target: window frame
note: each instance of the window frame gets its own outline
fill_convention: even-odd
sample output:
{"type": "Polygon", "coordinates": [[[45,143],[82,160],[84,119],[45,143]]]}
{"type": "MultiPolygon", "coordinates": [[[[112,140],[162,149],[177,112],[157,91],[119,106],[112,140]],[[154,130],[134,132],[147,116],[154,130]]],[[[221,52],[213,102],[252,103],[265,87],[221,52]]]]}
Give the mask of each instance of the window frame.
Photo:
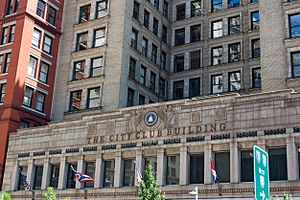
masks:
{"type": "Polygon", "coordinates": [[[23,101],[22,105],[26,107],[30,108],[32,107],[32,103],[34,91],[34,89],[28,86],[25,86],[24,97],[23,96],[23,101]],[[25,104],[25,99],[29,100],[29,105],[27,104],[25,104]],[[26,95],[27,90],[30,91],[30,96],[26,95]]]}
{"type": "MultiPolygon", "coordinates": [[[[86,107],[88,109],[92,109],[101,107],[101,87],[94,87],[92,88],[88,88],[87,96],[87,100],[86,107]],[[91,95],[91,91],[94,90],[99,90],[99,96],[93,97],[92,99],[91,95]],[[95,106],[91,107],[91,102],[95,100],[99,100],[99,106],[95,106]]],[[[95,93],[97,93],[96,91],[95,93]]]]}
{"type": "Polygon", "coordinates": [[[36,99],[35,110],[39,111],[40,112],[44,112],[45,108],[46,96],[47,95],[41,92],[37,91],[36,95],[36,99]],[[43,101],[40,101],[38,97],[38,95],[41,95],[43,97],[43,101]],[[40,104],[41,108],[40,110],[38,106],[39,106],[40,104]]]}

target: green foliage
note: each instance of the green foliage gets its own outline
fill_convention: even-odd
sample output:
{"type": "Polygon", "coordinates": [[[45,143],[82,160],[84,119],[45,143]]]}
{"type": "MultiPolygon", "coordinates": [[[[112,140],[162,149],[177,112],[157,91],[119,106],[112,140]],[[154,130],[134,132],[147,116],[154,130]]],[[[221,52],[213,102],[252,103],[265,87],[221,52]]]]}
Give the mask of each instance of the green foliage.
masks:
{"type": "Polygon", "coordinates": [[[2,198],[2,194],[4,193],[4,200],[11,200],[12,199],[10,194],[6,192],[0,192],[0,198],[2,198]]]}
{"type": "Polygon", "coordinates": [[[47,200],[57,200],[56,194],[53,187],[48,187],[44,193],[43,194],[44,198],[47,200]]]}
{"type": "Polygon", "coordinates": [[[283,197],[277,197],[279,196],[273,197],[271,197],[270,200],[292,200],[292,196],[285,193],[283,197]]]}
{"type": "Polygon", "coordinates": [[[153,174],[153,169],[151,165],[152,164],[148,164],[145,170],[144,176],[144,180],[140,183],[139,188],[139,195],[142,199],[143,200],[165,200],[165,195],[162,195],[160,191],[157,186],[156,180],[153,174]]]}

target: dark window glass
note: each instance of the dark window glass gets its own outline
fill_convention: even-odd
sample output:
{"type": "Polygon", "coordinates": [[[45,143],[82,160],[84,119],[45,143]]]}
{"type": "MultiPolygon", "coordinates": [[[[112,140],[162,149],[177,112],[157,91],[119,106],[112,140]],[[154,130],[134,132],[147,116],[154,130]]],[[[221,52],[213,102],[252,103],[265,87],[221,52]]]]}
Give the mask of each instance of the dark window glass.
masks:
{"type": "Polygon", "coordinates": [[[164,79],[162,78],[160,78],[159,83],[159,95],[163,97],[165,97],[166,91],[165,93],[166,87],[166,83],[164,79]]]}
{"type": "Polygon", "coordinates": [[[173,84],[173,98],[174,100],[179,99],[183,99],[184,95],[184,81],[182,80],[180,81],[175,81],[173,84]]]}
{"type": "Polygon", "coordinates": [[[168,13],[169,7],[168,1],[167,3],[165,0],[164,0],[163,7],[163,15],[168,18],[168,15],[169,11],[168,13]]]}
{"type": "Polygon", "coordinates": [[[167,55],[163,50],[161,53],[161,61],[160,65],[162,69],[166,69],[167,55]]]}
{"type": "Polygon", "coordinates": [[[36,14],[41,17],[44,18],[45,12],[45,7],[46,3],[44,2],[45,1],[39,0],[37,6],[36,14]]]}
{"type": "Polygon", "coordinates": [[[135,1],[134,0],[133,11],[133,18],[137,19],[138,21],[139,19],[139,10],[140,4],[135,1]]]}
{"type": "Polygon", "coordinates": [[[90,9],[91,5],[89,5],[91,4],[80,7],[79,18],[79,23],[85,22],[89,20],[90,16],[90,9]]]}
{"type": "Polygon", "coordinates": [[[57,188],[58,186],[59,175],[60,167],[59,165],[52,165],[51,168],[50,183],[50,187],[52,187],[57,188]]]}
{"type": "Polygon", "coordinates": [[[177,5],[176,8],[176,19],[177,21],[185,19],[185,11],[186,7],[185,3],[183,4],[177,5]]]}
{"type": "Polygon", "coordinates": [[[269,156],[270,180],[271,181],[287,180],[287,166],[286,149],[284,148],[282,149],[269,149],[269,156]]]}
{"type": "Polygon", "coordinates": [[[144,85],[146,85],[146,72],[147,70],[145,66],[144,68],[143,64],[140,69],[140,83],[144,85]]]}
{"type": "Polygon", "coordinates": [[[11,25],[10,28],[10,32],[8,40],[8,43],[10,43],[14,42],[15,29],[15,25],[11,25]]]}
{"type": "Polygon", "coordinates": [[[177,46],[185,44],[185,28],[180,29],[176,30],[175,31],[175,46],[177,46]]]}
{"type": "Polygon", "coordinates": [[[157,158],[155,157],[146,157],[145,160],[145,168],[150,164],[152,166],[153,172],[154,177],[157,177],[157,158]]]}
{"type": "Polygon", "coordinates": [[[211,49],[211,60],[212,58],[211,63],[213,65],[218,65],[223,63],[223,48],[221,47],[215,47],[211,49]]]}
{"type": "Polygon", "coordinates": [[[228,74],[229,78],[229,91],[239,91],[241,88],[241,75],[240,71],[236,71],[238,72],[231,72],[228,74]]]}
{"type": "Polygon", "coordinates": [[[153,32],[157,37],[158,34],[158,30],[159,22],[154,16],[153,19],[153,32]]]}
{"type": "Polygon", "coordinates": [[[9,27],[3,27],[2,30],[1,45],[8,43],[7,42],[8,35],[9,27]]]}
{"type": "Polygon", "coordinates": [[[101,92],[100,87],[96,87],[98,88],[92,88],[88,89],[87,107],[88,108],[99,108],[100,106],[100,98],[101,92]]]}
{"type": "Polygon", "coordinates": [[[200,16],[201,14],[201,0],[193,0],[195,1],[191,1],[191,17],[200,16]]]}
{"type": "Polygon", "coordinates": [[[177,185],[179,184],[180,166],[180,156],[178,155],[174,155],[170,156],[167,156],[167,170],[166,181],[166,185],[177,185]]]}
{"type": "Polygon", "coordinates": [[[236,7],[240,5],[240,0],[228,0],[228,5],[229,9],[231,7],[236,7]]]}
{"type": "Polygon", "coordinates": [[[252,87],[255,88],[260,88],[261,86],[261,68],[253,68],[252,71],[252,87]]]}
{"type": "Polygon", "coordinates": [[[222,93],[223,91],[223,76],[221,75],[213,75],[211,78],[211,93],[213,94],[222,93]]]}
{"type": "Polygon", "coordinates": [[[240,32],[240,16],[237,16],[229,18],[229,33],[230,35],[235,34],[241,33],[240,32]]]}
{"type": "Polygon", "coordinates": [[[0,83],[0,103],[3,103],[4,101],[5,94],[6,90],[6,83],[2,83],[1,85],[0,83]]]}
{"type": "Polygon", "coordinates": [[[201,25],[194,25],[196,26],[191,26],[190,29],[190,42],[193,43],[191,42],[196,42],[201,40],[201,25]]]}
{"type": "Polygon", "coordinates": [[[159,9],[159,0],[154,0],[154,6],[158,11],[159,9]]]}
{"type": "Polygon", "coordinates": [[[218,174],[219,182],[222,183],[230,182],[230,153],[228,152],[222,152],[218,153],[215,153],[215,164],[216,170],[218,174]]]}
{"type": "Polygon", "coordinates": [[[84,78],[85,61],[86,60],[81,60],[83,61],[79,61],[74,63],[73,74],[73,79],[71,80],[80,80],[84,78]]]}
{"type": "Polygon", "coordinates": [[[31,107],[32,103],[32,101],[33,89],[28,87],[26,87],[25,90],[24,94],[23,105],[27,107],[31,107]]]}
{"type": "Polygon", "coordinates": [[[144,26],[149,29],[149,25],[150,13],[146,10],[144,10],[144,26]]]}
{"type": "Polygon", "coordinates": [[[12,14],[13,6],[13,0],[7,0],[7,4],[6,15],[12,14]]]}
{"type": "Polygon", "coordinates": [[[130,57],[129,72],[129,78],[132,78],[130,79],[135,80],[135,76],[136,66],[136,60],[131,57],[130,57]]]}
{"type": "Polygon", "coordinates": [[[139,97],[139,105],[144,105],[145,103],[145,96],[144,96],[140,94],[139,97]]]}
{"type": "Polygon", "coordinates": [[[259,11],[254,11],[256,12],[252,12],[251,15],[251,28],[252,30],[257,29],[259,29],[259,25],[260,27],[259,23],[260,19],[259,11]]]}
{"type": "Polygon", "coordinates": [[[180,55],[175,55],[174,58],[174,71],[175,73],[178,72],[184,71],[184,54],[178,54],[180,55]]]}
{"type": "Polygon", "coordinates": [[[197,69],[201,67],[201,54],[200,50],[198,50],[190,52],[190,69],[197,69]]]}
{"type": "Polygon", "coordinates": [[[23,166],[19,166],[19,172],[18,176],[19,174],[18,183],[18,189],[19,191],[24,190],[25,190],[25,189],[22,182],[21,175],[21,174],[27,177],[27,175],[28,167],[26,166],[27,167],[23,166]]]}
{"type": "Polygon", "coordinates": [[[198,154],[200,155],[190,155],[190,184],[203,184],[204,182],[204,155],[202,154],[198,154]]]}
{"type": "Polygon", "coordinates": [[[103,58],[104,57],[99,57],[95,58],[92,58],[91,61],[91,66],[90,77],[94,77],[99,76],[103,74],[103,64],[104,66],[103,61],[104,63],[103,58]]]}
{"type": "Polygon", "coordinates": [[[56,11],[53,7],[49,6],[48,5],[48,9],[47,22],[48,22],[54,26],[55,26],[56,18],[56,11]]]}
{"type": "Polygon", "coordinates": [[[146,58],[148,55],[148,40],[147,39],[143,37],[142,42],[141,49],[142,47],[142,53],[146,58]]]}
{"type": "Polygon", "coordinates": [[[259,58],[260,56],[260,39],[255,39],[253,40],[252,41],[252,45],[251,43],[252,49],[252,58],[259,58]]]}
{"type": "Polygon", "coordinates": [[[229,47],[229,62],[235,62],[241,60],[241,45],[240,43],[236,43],[234,44],[230,44],[229,47]]]}
{"type": "Polygon", "coordinates": [[[300,77],[300,52],[293,52],[291,53],[292,63],[292,77],[300,77]]]}
{"type": "Polygon", "coordinates": [[[126,159],[128,160],[124,160],[124,173],[123,186],[125,186],[126,188],[126,186],[130,187],[134,186],[135,176],[135,167],[134,160],[130,159],[126,159]]]}
{"type": "Polygon", "coordinates": [[[217,21],[213,22],[212,23],[212,38],[216,38],[224,36],[223,35],[223,24],[222,20],[217,21]]]}
{"type": "Polygon", "coordinates": [[[73,164],[68,164],[67,173],[67,175],[66,188],[69,189],[73,188],[74,189],[76,185],[75,174],[71,167],[72,165],[74,169],[77,169],[77,164],[75,163],[73,164]]]}
{"type": "Polygon", "coordinates": [[[103,14],[104,13],[105,15],[107,11],[108,1],[109,0],[103,0],[98,2],[97,1],[96,8],[96,18],[100,18],[103,14]]]}
{"type": "Polygon", "coordinates": [[[134,104],[134,95],[135,91],[133,89],[129,88],[128,89],[127,103],[127,107],[133,106],[134,104]]]}
{"type": "Polygon", "coordinates": [[[254,181],[254,177],[253,170],[254,172],[253,165],[253,158],[252,151],[242,151],[241,154],[241,182],[252,182],[254,181]]]}
{"type": "Polygon", "coordinates": [[[115,163],[114,160],[105,160],[104,163],[104,177],[103,182],[104,180],[103,187],[113,187],[114,183],[114,171],[115,165],[114,167],[115,163]]]}
{"type": "Polygon", "coordinates": [[[43,166],[35,166],[34,182],[33,189],[37,190],[40,189],[41,189],[42,178],[43,172],[43,166]]]}
{"type": "Polygon", "coordinates": [[[40,92],[37,92],[36,99],[36,103],[35,108],[37,111],[44,112],[44,108],[45,104],[46,95],[40,92]]]}
{"type": "Polygon", "coordinates": [[[194,79],[190,79],[189,82],[189,96],[190,98],[198,96],[200,96],[200,78],[192,78],[194,79]]]}
{"type": "Polygon", "coordinates": [[[150,75],[150,90],[154,92],[155,92],[156,86],[156,74],[153,72],[151,72],[150,75]]]}
{"type": "Polygon", "coordinates": [[[162,33],[162,41],[165,43],[167,43],[168,37],[168,31],[167,27],[163,25],[163,26],[162,30],[163,28],[162,33]]]}
{"type": "Polygon", "coordinates": [[[44,42],[43,51],[51,55],[52,53],[52,48],[53,38],[47,35],[45,35],[44,42]]]}
{"type": "Polygon", "coordinates": [[[1,72],[6,73],[8,73],[9,68],[11,60],[10,57],[11,57],[11,53],[6,53],[4,67],[3,66],[3,71],[1,72]]]}
{"type": "Polygon", "coordinates": [[[300,14],[298,13],[299,14],[290,15],[289,18],[289,28],[290,36],[291,38],[295,37],[299,37],[300,35],[300,14]]]}
{"type": "Polygon", "coordinates": [[[28,128],[29,127],[29,123],[27,122],[21,121],[20,124],[20,129],[24,128],[28,128]]]}
{"type": "Polygon", "coordinates": [[[138,31],[133,28],[132,27],[131,41],[131,46],[132,48],[137,49],[137,45],[138,35],[138,31]]]}
{"type": "MultiPolygon", "coordinates": [[[[88,162],[90,163],[86,163],[85,170],[85,174],[89,176],[94,179],[95,177],[95,163],[93,162],[88,162]]],[[[87,188],[92,188],[94,187],[94,183],[85,183],[84,187],[87,188]]]]}
{"type": "Polygon", "coordinates": [[[156,45],[152,44],[151,60],[152,62],[157,63],[157,49],[158,49],[156,45]]]}
{"type": "Polygon", "coordinates": [[[83,32],[85,33],[81,33],[77,34],[76,50],[77,51],[86,50],[87,48],[87,40],[88,32],[83,32]]]}
{"type": "Polygon", "coordinates": [[[32,45],[39,48],[40,47],[41,37],[42,32],[39,30],[35,28],[34,29],[32,40],[32,45]]]}
{"type": "Polygon", "coordinates": [[[212,0],[212,12],[217,12],[222,10],[222,0],[212,0]]]}
{"type": "Polygon", "coordinates": [[[82,95],[82,91],[80,90],[78,91],[72,91],[70,94],[70,100],[69,111],[73,111],[80,110],[81,106],[82,95]]]}

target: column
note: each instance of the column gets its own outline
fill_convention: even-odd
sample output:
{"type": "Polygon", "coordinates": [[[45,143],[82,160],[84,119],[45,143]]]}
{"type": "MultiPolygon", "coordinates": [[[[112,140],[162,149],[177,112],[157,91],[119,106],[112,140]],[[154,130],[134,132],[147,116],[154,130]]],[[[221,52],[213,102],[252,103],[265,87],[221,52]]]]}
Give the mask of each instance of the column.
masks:
{"type": "Polygon", "coordinates": [[[50,180],[51,167],[49,158],[46,158],[44,161],[43,171],[43,175],[42,180],[41,189],[44,190],[49,186],[50,180]]]}
{"type": "Polygon", "coordinates": [[[103,174],[104,176],[103,169],[103,161],[101,153],[98,158],[97,156],[95,167],[95,179],[94,188],[98,188],[103,187],[103,183],[104,179],[103,174]]]}
{"type": "Polygon", "coordinates": [[[61,157],[60,164],[59,179],[58,185],[58,189],[64,189],[66,188],[66,184],[67,168],[66,157],[61,157]]]}
{"type": "Polygon", "coordinates": [[[212,182],[211,168],[210,163],[210,156],[212,156],[212,145],[210,144],[205,144],[204,149],[204,184],[211,184],[212,182]]]}
{"type": "Polygon", "coordinates": [[[188,156],[188,150],[186,146],[180,148],[180,185],[187,185],[188,181],[188,173],[189,169],[188,168],[188,161],[187,163],[188,156]]]}
{"type": "Polygon", "coordinates": [[[288,181],[294,181],[298,180],[299,175],[298,170],[297,159],[298,157],[297,152],[297,148],[296,146],[294,137],[292,138],[287,138],[286,141],[287,145],[286,150],[287,156],[286,154],[287,160],[287,165],[288,181]]]}
{"type": "Polygon", "coordinates": [[[231,142],[230,145],[230,183],[238,183],[239,181],[239,166],[238,151],[238,147],[237,142],[231,142]]]}
{"type": "Polygon", "coordinates": [[[27,179],[27,180],[30,184],[32,187],[34,184],[34,172],[35,174],[34,163],[33,165],[34,161],[33,160],[29,160],[28,163],[27,179]]]}
{"type": "Polygon", "coordinates": [[[116,152],[115,162],[115,166],[114,181],[114,187],[117,188],[121,187],[121,181],[123,177],[122,176],[122,155],[121,157],[122,153],[120,152],[116,152]]]}
{"type": "Polygon", "coordinates": [[[265,140],[260,139],[258,140],[257,141],[257,146],[258,146],[262,149],[266,151],[267,151],[266,144],[265,140]]]}
{"type": "Polygon", "coordinates": [[[161,186],[165,185],[165,165],[166,161],[165,163],[164,149],[159,149],[157,153],[157,182],[158,186],[161,186]]]}
{"type": "MultiPolygon", "coordinates": [[[[78,161],[77,165],[77,169],[75,169],[79,172],[83,173],[85,171],[84,166],[83,156],[82,155],[78,161]]],[[[78,181],[76,181],[76,187],[74,188],[78,189],[82,189],[83,187],[83,183],[82,183],[78,181]]]]}
{"type": "Polygon", "coordinates": [[[20,172],[19,165],[18,161],[16,160],[15,159],[12,169],[12,180],[11,187],[11,191],[16,191],[18,189],[19,177],[20,172]]]}
{"type": "MultiPolygon", "coordinates": [[[[136,151],[136,168],[137,166],[143,175],[143,155],[141,151],[136,151]]],[[[135,174],[135,186],[138,186],[137,178],[136,176],[136,172],[135,174]]]]}

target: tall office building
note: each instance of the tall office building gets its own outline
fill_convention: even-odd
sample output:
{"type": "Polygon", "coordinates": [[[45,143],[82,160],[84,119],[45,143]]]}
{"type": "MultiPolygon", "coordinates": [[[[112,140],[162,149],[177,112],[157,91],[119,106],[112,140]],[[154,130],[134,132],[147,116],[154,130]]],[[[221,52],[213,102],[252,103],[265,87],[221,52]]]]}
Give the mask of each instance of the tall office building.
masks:
{"type": "Polygon", "coordinates": [[[61,34],[61,24],[63,5],[63,0],[50,0],[46,1],[38,0],[6,0],[1,1],[0,10],[0,85],[0,154],[0,186],[2,183],[2,176],[4,172],[5,156],[8,143],[8,134],[15,131],[19,128],[25,128],[31,126],[45,125],[50,119],[53,92],[60,36],[61,34]]]}

